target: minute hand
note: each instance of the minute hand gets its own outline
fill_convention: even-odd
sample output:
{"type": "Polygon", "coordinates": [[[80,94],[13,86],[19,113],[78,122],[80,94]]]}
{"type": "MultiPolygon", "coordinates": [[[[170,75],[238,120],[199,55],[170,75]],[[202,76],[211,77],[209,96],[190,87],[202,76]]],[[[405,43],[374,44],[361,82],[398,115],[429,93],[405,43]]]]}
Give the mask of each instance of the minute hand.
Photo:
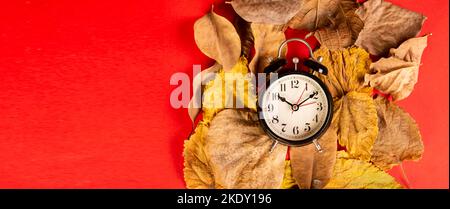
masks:
{"type": "Polygon", "coordinates": [[[302,105],[304,103],[308,100],[312,98],[319,93],[317,91],[313,93],[307,98],[298,104],[298,106],[302,105]]]}

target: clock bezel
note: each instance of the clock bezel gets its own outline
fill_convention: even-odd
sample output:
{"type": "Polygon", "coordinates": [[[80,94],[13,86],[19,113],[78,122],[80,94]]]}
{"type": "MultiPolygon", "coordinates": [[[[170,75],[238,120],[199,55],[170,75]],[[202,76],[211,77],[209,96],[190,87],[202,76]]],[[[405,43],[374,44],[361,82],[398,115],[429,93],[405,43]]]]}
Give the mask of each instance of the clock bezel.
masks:
{"type": "Polygon", "coordinates": [[[333,115],[333,100],[330,92],[326,85],[317,77],[309,73],[300,71],[295,71],[291,69],[287,69],[286,68],[287,72],[277,74],[279,75],[277,80],[283,77],[291,75],[301,75],[310,78],[316,82],[323,90],[325,94],[328,105],[328,109],[324,124],[320,128],[315,134],[305,139],[297,141],[286,139],[278,135],[271,130],[268,125],[266,121],[262,116],[262,109],[259,104],[262,104],[262,100],[265,96],[266,90],[271,86],[270,79],[266,83],[266,88],[260,93],[261,97],[258,97],[257,105],[259,121],[264,131],[273,139],[285,145],[292,146],[304,146],[312,143],[316,139],[320,138],[326,131],[330,126],[333,115]]]}

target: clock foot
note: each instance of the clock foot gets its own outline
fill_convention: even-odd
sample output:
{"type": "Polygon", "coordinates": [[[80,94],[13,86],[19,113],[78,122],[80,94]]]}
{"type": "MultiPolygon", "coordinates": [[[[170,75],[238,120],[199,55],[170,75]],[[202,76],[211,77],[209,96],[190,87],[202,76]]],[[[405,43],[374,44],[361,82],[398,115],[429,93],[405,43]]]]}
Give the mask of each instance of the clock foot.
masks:
{"type": "Polygon", "coordinates": [[[272,153],[278,143],[278,141],[274,141],[270,149],[269,153],[272,153]]]}
{"type": "Polygon", "coordinates": [[[313,142],[317,151],[320,153],[324,152],[323,151],[322,147],[321,146],[318,142],[317,139],[315,140],[313,140],[313,142]]]}

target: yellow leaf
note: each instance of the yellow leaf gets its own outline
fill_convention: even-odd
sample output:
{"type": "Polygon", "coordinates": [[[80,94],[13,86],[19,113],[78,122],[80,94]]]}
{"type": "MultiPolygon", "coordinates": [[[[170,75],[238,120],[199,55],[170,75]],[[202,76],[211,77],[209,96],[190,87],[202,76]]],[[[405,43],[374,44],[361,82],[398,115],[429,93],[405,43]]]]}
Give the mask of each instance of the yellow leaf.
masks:
{"type": "Polygon", "coordinates": [[[329,182],[325,187],[329,189],[399,189],[403,187],[398,183],[397,183],[393,177],[371,164],[360,160],[350,158],[348,153],[344,151],[339,151],[337,155],[336,163],[334,169],[333,176],[329,182]]]}
{"type": "Polygon", "coordinates": [[[338,141],[340,145],[346,147],[349,153],[352,157],[368,161],[371,157],[371,150],[378,134],[378,127],[377,125],[378,121],[376,109],[373,99],[368,93],[350,92],[334,103],[334,109],[338,122],[338,141]]]}
{"type": "Polygon", "coordinates": [[[334,112],[338,125],[337,129],[338,141],[340,145],[345,146],[352,156],[358,158],[368,161],[371,156],[371,150],[378,133],[376,109],[373,100],[370,95],[372,88],[364,86],[364,76],[369,70],[370,60],[369,55],[364,49],[353,47],[331,51],[324,46],[314,52],[315,57],[323,57],[322,63],[328,68],[328,75],[318,75],[327,86],[334,98],[334,112]]]}
{"type": "Polygon", "coordinates": [[[241,57],[239,61],[228,73],[221,69],[216,76],[215,79],[206,84],[205,87],[202,105],[203,115],[203,120],[207,123],[220,111],[226,108],[236,108],[239,104],[243,108],[248,108],[256,111],[256,95],[251,76],[248,74],[247,61],[244,57],[241,57]]]}
{"type": "Polygon", "coordinates": [[[328,75],[319,75],[319,78],[326,84],[334,98],[339,98],[351,91],[366,92],[371,92],[372,89],[364,86],[364,75],[369,72],[370,60],[369,54],[363,49],[355,47],[346,48],[332,51],[323,46],[314,52],[314,56],[323,58],[322,64],[328,68],[328,75]]]}
{"type": "Polygon", "coordinates": [[[222,67],[220,64],[216,63],[214,65],[202,71],[197,75],[194,77],[193,82],[193,96],[190,101],[188,107],[188,113],[193,124],[194,124],[195,119],[200,112],[201,108],[201,97],[203,90],[202,82],[203,83],[204,83],[208,80],[213,79],[216,74],[222,67]]]}
{"type": "Polygon", "coordinates": [[[201,121],[197,126],[194,132],[190,137],[188,141],[187,139],[184,144],[184,150],[183,154],[184,158],[184,177],[186,184],[186,188],[194,188],[199,189],[214,188],[214,179],[213,174],[210,167],[207,156],[204,149],[205,143],[204,137],[207,132],[208,127],[201,121]]]}
{"type": "Polygon", "coordinates": [[[290,160],[286,160],[285,163],[285,167],[283,179],[281,187],[281,189],[291,189],[298,188],[298,187],[297,183],[293,177],[292,170],[291,162],[290,160]]]}
{"type": "MultiPolygon", "coordinates": [[[[235,100],[243,103],[243,108],[256,113],[256,96],[253,91],[253,86],[251,82],[251,78],[248,75],[247,61],[243,56],[237,64],[233,67],[231,71],[226,73],[221,69],[213,80],[207,83],[204,88],[204,95],[202,108],[204,112],[202,121],[200,121],[193,133],[185,143],[184,152],[184,176],[187,188],[222,188],[228,185],[226,181],[220,180],[221,177],[213,172],[214,167],[211,163],[211,159],[216,159],[211,155],[213,152],[207,150],[207,147],[212,150],[210,145],[216,135],[213,131],[218,130],[222,130],[221,125],[215,122],[212,126],[211,122],[216,115],[227,107],[226,102],[236,106],[235,100]],[[213,132],[210,140],[206,140],[208,132],[211,124],[213,132]],[[240,83],[244,85],[236,85],[240,83]]],[[[235,130],[237,134],[241,134],[242,127],[235,130]]],[[[227,134],[217,134],[217,136],[227,137],[227,134]]],[[[224,149],[215,151],[218,154],[224,149]]],[[[250,131],[254,132],[254,126],[250,131]]],[[[232,137],[230,139],[240,138],[238,137],[232,137]]],[[[282,146],[279,146],[281,151],[282,152],[282,146]]],[[[247,151],[254,150],[249,148],[247,151]]],[[[274,187],[279,188],[278,184],[274,187]]],[[[282,174],[283,171],[277,171],[282,174]]],[[[281,178],[279,183],[281,184],[281,178]]]]}

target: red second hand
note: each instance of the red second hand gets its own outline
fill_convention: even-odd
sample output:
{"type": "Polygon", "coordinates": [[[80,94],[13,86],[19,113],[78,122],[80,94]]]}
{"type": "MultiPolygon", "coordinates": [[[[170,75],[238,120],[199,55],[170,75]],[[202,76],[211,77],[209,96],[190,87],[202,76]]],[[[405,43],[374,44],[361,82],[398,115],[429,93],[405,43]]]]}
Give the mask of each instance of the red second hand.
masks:
{"type": "Polygon", "coordinates": [[[299,107],[304,107],[302,106],[310,105],[315,103],[317,102],[310,102],[312,103],[308,103],[300,105],[299,107]]]}
{"type": "MultiPolygon", "coordinates": [[[[296,105],[298,105],[302,97],[302,96],[306,89],[306,87],[305,87],[302,92],[299,98],[295,104],[296,105]]],[[[292,110],[291,114],[293,114],[294,110],[292,110]]]]}
{"type": "Polygon", "coordinates": [[[299,98],[296,103],[297,106],[300,101],[304,92],[305,92],[306,88],[304,88],[299,98]]]}

